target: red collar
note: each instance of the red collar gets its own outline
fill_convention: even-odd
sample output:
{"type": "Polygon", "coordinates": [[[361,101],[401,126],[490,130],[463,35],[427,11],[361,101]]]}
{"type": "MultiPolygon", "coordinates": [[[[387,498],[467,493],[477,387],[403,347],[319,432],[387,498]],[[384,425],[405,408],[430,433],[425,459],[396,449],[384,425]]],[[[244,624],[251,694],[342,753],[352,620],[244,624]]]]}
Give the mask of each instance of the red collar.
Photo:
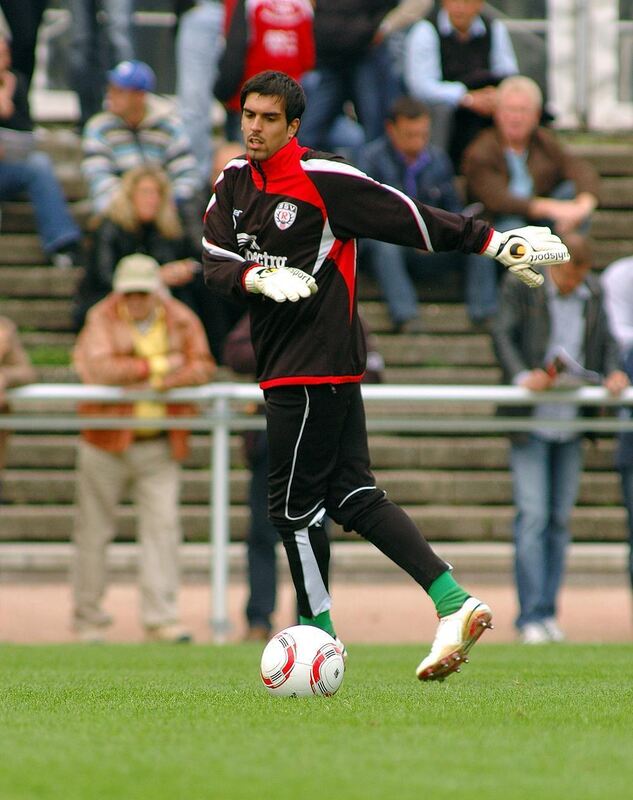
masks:
{"type": "Polygon", "coordinates": [[[295,136],[292,139],[272,156],[266,160],[255,162],[249,157],[248,159],[250,166],[253,179],[259,189],[262,185],[262,173],[267,180],[289,173],[295,166],[301,157],[309,148],[300,146],[295,136]]]}

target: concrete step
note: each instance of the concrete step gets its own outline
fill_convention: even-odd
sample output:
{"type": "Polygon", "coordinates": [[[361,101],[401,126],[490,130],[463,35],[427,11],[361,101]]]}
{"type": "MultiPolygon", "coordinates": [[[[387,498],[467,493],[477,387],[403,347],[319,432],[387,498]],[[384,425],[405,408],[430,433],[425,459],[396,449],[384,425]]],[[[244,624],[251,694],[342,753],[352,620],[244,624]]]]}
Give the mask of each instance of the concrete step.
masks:
{"type": "MultiPolygon", "coordinates": [[[[369,434],[369,442],[373,469],[422,469],[501,470],[507,468],[509,451],[507,438],[503,435],[479,436],[418,436],[369,434]]],[[[7,469],[72,469],[75,465],[77,434],[35,434],[15,433],[10,437],[7,458],[7,469]]],[[[602,437],[594,443],[587,444],[585,451],[585,467],[587,471],[613,470],[615,443],[612,438],[602,437]]],[[[207,468],[210,462],[211,436],[193,433],[190,440],[190,454],[184,466],[189,469],[207,468]]],[[[232,467],[237,468],[245,467],[242,439],[238,433],[230,436],[230,455],[232,467]]]]}
{"type": "MultiPolygon", "coordinates": [[[[72,566],[74,547],[70,542],[50,543],[0,543],[0,582],[50,579],[67,580],[72,566]]],[[[507,581],[512,578],[514,549],[511,543],[460,543],[438,541],[433,544],[439,555],[453,565],[456,573],[464,582],[467,575],[488,582],[507,581]]],[[[627,568],[628,548],[624,543],[597,544],[593,543],[570,543],[567,554],[566,581],[570,579],[595,582],[601,578],[611,582],[622,578],[627,568]]],[[[335,541],[332,545],[332,576],[334,580],[344,577],[353,581],[403,579],[403,573],[399,570],[373,546],[362,541],[346,542],[335,541]]],[[[213,547],[206,543],[183,543],[179,551],[179,564],[183,579],[210,580],[210,572],[213,561],[213,547]]],[[[113,578],[130,577],[138,573],[139,546],[134,543],[116,543],[109,546],[107,553],[108,573],[113,578]]],[[[246,573],[246,549],[243,543],[231,543],[228,549],[229,574],[231,578],[243,579],[246,573]]],[[[289,579],[286,559],[280,554],[278,561],[280,580],[289,579]]]]}
{"type": "Polygon", "coordinates": [[[632,141],[624,142],[574,142],[573,138],[568,142],[571,151],[577,156],[589,160],[602,176],[633,176],[633,145],[632,141]]]}
{"type": "MultiPolygon", "coordinates": [[[[25,196],[24,200],[8,201],[2,201],[2,212],[1,229],[2,233],[32,233],[37,230],[34,208],[25,196]]],[[[79,226],[84,229],[91,214],[91,209],[89,201],[82,197],[68,203],[69,211],[79,226]]]]}
{"type": "MultiPolygon", "coordinates": [[[[405,509],[430,541],[475,542],[510,542],[512,537],[512,521],[514,513],[512,506],[447,506],[435,505],[406,505],[405,509]]],[[[16,505],[2,506],[2,524],[0,528],[0,542],[71,541],[74,509],[72,505],[16,505]]],[[[620,506],[580,506],[573,511],[571,529],[574,540],[586,542],[625,542],[627,538],[624,509],[620,506]]],[[[208,504],[183,506],[181,516],[185,538],[189,541],[208,541],[210,521],[208,504]]],[[[246,506],[230,506],[229,519],[232,541],[242,541],[246,535],[249,515],[246,506]]],[[[119,540],[131,540],[134,535],[134,514],[131,506],[122,506],[118,512],[119,540]]],[[[356,534],[342,532],[338,526],[332,526],[333,539],[355,540],[356,534]]]]}
{"type": "Polygon", "coordinates": [[[380,335],[376,336],[378,350],[390,366],[400,365],[453,366],[461,365],[468,366],[496,366],[497,361],[492,349],[491,337],[487,334],[453,335],[434,334],[432,335],[422,334],[417,336],[404,335],[390,336],[380,335]]]}
{"type": "MultiPolygon", "coordinates": [[[[80,268],[62,269],[51,266],[10,266],[0,267],[0,296],[13,298],[23,310],[22,317],[27,319],[29,313],[37,310],[31,306],[35,298],[45,298],[46,303],[52,298],[63,298],[67,300],[73,296],[75,292],[82,273],[80,268]]],[[[20,321],[14,317],[15,322],[20,326],[20,321]]]]}
{"type": "Polygon", "coordinates": [[[46,257],[41,247],[40,240],[36,233],[0,233],[0,265],[40,265],[48,263],[46,257]]]}
{"type": "MultiPolygon", "coordinates": [[[[71,304],[70,299],[50,298],[52,299],[35,299],[26,301],[19,299],[0,299],[0,313],[11,318],[20,329],[32,329],[58,331],[72,331],[71,304]]],[[[2,245],[2,239],[0,239],[0,245],[2,245]]]]}
{"type": "Polygon", "coordinates": [[[602,177],[600,182],[599,203],[599,207],[603,209],[628,209],[633,208],[633,176],[626,175],[626,176],[619,175],[615,177],[602,177]]]}
{"type": "MultiPolygon", "coordinates": [[[[500,505],[512,503],[512,486],[510,473],[506,471],[468,471],[414,470],[396,469],[387,471],[375,469],[376,482],[397,504],[436,504],[460,506],[477,504],[500,505]]],[[[29,504],[57,503],[63,505],[75,502],[75,471],[42,469],[36,470],[6,469],[3,475],[3,498],[10,503],[29,504]]],[[[613,473],[604,472],[596,473],[585,472],[582,477],[578,504],[597,506],[618,504],[622,501],[618,477],[613,473]]],[[[181,500],[184,505],[205,503],[209,497],[211,474],[205,469],[183,471],[181,500]]],[[[249,471],[243,469],[231,471],[229,482],[230,503],[243,504],[248,502],[249,471]]]]}

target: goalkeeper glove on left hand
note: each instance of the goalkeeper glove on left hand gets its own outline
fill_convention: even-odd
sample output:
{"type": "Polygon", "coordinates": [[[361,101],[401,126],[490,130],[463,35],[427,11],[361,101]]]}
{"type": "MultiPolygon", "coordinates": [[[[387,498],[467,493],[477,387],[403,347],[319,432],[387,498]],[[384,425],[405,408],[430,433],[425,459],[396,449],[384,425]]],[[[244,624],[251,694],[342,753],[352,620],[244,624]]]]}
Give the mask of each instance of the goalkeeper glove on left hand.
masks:
{"type": "Polygon", "coordinates": [[[280,303],[286,301],[295,302],[302,298],[308,298],[317,291],[318,287],[314,278],[310,275],[297,268],[278,267],[253,267],[246,272],[244,279],[244,286],[248,292],[256,294],[260,293],[280,303]]]}
{"type": "Polygon", "coordinates": [[[567,262],[570,258],[567,248],[555,234],[547,227],[529,226],[504,232],[494,231],[488,245],[482,254],[498,260],[531,288],[541,285],[544,279],[543,275],[532,268],[535,264],[544,265],[551,265],[567,262]]]}

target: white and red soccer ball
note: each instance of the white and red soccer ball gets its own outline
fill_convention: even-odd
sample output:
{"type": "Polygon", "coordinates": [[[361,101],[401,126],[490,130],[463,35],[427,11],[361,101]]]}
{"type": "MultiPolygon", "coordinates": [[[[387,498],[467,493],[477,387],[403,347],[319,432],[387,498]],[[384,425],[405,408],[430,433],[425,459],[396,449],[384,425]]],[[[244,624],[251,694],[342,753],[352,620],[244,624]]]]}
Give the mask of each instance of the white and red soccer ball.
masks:
{"type": "Polygon", "coordinates": [[[274,635],[267,644],[262,654],[260,670],[261,678],[266,688],[272,695],[301,697],[308,696],[331,696],[340,688],[344,675],[344,659],[341,645],[322,629],[309,625],[299,625],[287,628],[274,635]]]}

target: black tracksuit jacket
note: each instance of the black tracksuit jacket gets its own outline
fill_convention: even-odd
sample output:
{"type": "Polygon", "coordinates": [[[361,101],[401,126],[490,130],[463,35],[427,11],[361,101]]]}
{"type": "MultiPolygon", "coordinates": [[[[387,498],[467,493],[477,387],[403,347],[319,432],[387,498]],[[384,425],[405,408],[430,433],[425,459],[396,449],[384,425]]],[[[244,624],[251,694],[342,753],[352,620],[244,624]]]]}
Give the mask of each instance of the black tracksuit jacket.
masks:
{"type": "Polygon", "coordinates": [[[245,156],[229,161],[217,182],[205,216],[203,246],[204,277],[209,288],[235,299],[248,300],[259,384],[265,389],[273,386],[354,382],[361,381],[365,370],[365,345],[357,310],[356,237],[370,238],[430,251],[482,252],[493,231],[486,223],[423,205],[391,187],[380,184],[336,156],[309,150],[293,139],[268,160],[253,163],[245,156]],[[255,265],[295,267],[315,277],[319,292],[295,303],[277,303],[263,296],[246,293],[243,282],[244,274],[255,265]]]}

